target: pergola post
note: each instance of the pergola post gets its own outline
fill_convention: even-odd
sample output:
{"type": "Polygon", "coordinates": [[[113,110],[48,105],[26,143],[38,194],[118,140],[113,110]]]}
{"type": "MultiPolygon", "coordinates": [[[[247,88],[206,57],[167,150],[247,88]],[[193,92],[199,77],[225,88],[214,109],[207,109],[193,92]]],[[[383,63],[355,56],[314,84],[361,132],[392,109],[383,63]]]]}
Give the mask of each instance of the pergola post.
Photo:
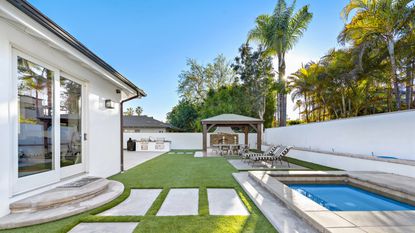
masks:
{"type": "Polygon", "coordinates": [[[244,144],[247,145],[249,141],[248,136],[249,131],[248,128],[249,130],[248,126],[245,126],[244,129],[244,144]]]}
{"type": "Polygon", "coordinates": [[[205,151],[206,153],[207,149],[207,125],[205,124],[202,125],[203,129],[203,151],[205,151]]]}
{"type": "Polygon", "coordinates": [[[257,150],[261,151],[262,139],[262,131],[263,133],[262,126],[264,124],[260,123],[258,124],[257,125],[257,150]]]}

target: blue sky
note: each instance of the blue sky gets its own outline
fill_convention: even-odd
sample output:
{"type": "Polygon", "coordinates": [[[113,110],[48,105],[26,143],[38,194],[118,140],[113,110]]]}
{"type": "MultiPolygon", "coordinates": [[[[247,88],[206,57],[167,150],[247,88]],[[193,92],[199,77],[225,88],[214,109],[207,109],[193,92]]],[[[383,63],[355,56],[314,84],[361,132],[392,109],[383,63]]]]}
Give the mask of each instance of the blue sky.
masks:
{"type": "MultiPolygon", "coordinates": [[[[248,31],[254,27],[254,20],[260,14],[271,13],[277,0],[153,0],[149,1],[125,0],[28,0],[36,7],[74,36],[95,53],[144,90],[149,95],[141,100],[129,102],[130,106],[141,105],[144,110],[144,114],[153,116],[158,119],[165,120],[165,116],[178,101],[177,86],[179,73],[186,68],[186,58],[194,58],[205,65],[220,53],[232,60],[238,53],[239,46],[245,42],[248,31]]],[[[294,50],[289,53],[287,59],[287,73],[293,72],[304,63],[317,59],[325,54],[330,48],[338,47],[336,39],[344,24],[340,16],[341,9],[347,4],[348,0],[297,0],[297,7],[308,4],[315,16],[307,31],[294,50]]],[[[296,118],[297,114],[292,111],[293,105],[289,103],[288,110],[290,118],[296,118]]]]}

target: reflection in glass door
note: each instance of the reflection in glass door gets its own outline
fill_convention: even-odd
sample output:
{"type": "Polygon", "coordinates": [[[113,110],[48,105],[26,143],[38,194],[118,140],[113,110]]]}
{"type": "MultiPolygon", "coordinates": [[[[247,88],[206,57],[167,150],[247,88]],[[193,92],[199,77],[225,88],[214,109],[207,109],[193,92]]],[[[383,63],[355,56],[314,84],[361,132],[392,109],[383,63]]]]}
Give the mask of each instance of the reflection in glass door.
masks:
{"type": "Polygon", "coordinates": [[[61,151],[60,164],[61,168],[83,163],[82,162],[82,136],[83,132],[82,127],[82,85],[74,81],[60,76],[60,146],[61,144],[60,151],[61,151]]]}
{"type": "Polygon", "coordinates": [[[54,168],[54,145],[53,131],[54,127],[53,120],[53,86],[54,72],[42,66],[18,56],[17,61],[18,113],[18,177],[24,177],[53,170],[54,168]]]}

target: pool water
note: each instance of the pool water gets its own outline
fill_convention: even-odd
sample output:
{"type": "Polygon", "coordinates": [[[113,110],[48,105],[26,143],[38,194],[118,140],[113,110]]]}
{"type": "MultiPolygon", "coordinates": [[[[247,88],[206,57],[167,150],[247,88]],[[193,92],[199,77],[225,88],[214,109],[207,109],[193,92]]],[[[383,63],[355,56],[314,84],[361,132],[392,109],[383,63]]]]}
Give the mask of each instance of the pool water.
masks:
{"type": "Polygon", "coordinates": [[[415,210],[415,206],[414,206],[398,201],[358,188],[349,185],[313,184],[290,184],[288,186],[304,195],[320,205],[332,211],[394,211],[415,210]]]}

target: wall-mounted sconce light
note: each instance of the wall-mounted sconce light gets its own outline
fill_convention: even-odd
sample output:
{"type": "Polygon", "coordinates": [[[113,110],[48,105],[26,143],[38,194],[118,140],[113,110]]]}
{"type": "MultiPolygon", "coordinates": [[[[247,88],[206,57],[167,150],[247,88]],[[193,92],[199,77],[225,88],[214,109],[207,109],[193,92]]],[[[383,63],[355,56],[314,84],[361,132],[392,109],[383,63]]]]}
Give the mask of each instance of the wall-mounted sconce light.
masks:
{"type": "Polygon", "coordinates": [[[105,102],[105,108],[109,109],[113,109],[114,107],[114,102],[110,99],[106,99],[105,102]]]}

